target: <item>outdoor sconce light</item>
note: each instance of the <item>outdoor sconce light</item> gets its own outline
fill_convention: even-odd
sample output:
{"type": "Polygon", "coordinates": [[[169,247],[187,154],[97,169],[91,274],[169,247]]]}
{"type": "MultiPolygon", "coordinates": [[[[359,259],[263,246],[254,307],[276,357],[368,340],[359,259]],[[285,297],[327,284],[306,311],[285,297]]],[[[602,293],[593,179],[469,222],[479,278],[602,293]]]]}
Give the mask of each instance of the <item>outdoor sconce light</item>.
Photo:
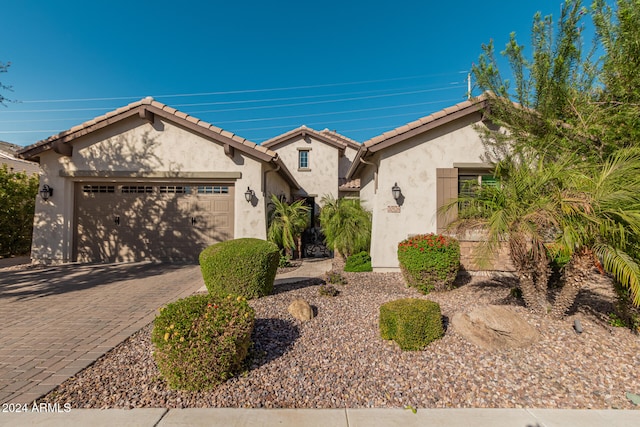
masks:
{"type": "Polygon", "coordinates": [[[255,195],[255,192],[248,187],[247,186],[247,191],[244,193],[245,199],[248,203],[251,203],[252,200],[255,195]]]}
{"type": "Polygon", "coordinates": [[[399,186],[397,185],[397,181],[392,188],[392,193],[393,197],[397,202],[400,197],[401,195],[401,190],[399,186]]]}
{"type": "Polygon", "coordinates": [[[39,192],[39,193],[41,197],[45,202],[52,196],[53,192],[53,188],[52,188],[46,184],[45,185],[44,184],[39,192]]]}

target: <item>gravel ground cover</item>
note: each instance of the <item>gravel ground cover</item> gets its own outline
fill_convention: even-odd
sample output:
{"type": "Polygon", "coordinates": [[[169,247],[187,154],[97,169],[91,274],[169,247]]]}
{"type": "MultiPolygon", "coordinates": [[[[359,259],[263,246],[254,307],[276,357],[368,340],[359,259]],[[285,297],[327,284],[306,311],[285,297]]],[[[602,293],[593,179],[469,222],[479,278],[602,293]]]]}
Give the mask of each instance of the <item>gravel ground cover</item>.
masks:
{"type": "Polygon", "coordinates": [[[433,408],[456,407],[614,408],[637,409],[625,397],[625,392],[640,393],[640,338],[627,329],[609,327],[606,314],[613,310],[614,294],[606,278],[597,277],[581,292],[573,313],[561,322],[531,314],[511,296],[512,281],[474,275],[452,291],[425,296],[405,286],[400,274],[343,273],[350,283],[336,286],[341,292],[337,297],[323,297],[318,294],[319,279],[276,286],[275,294],[249,302],[256,310],[256,325],[253,337],[254,345],[246,371],[210,392],[186,392],[170,390],[165,385],[153,360],[149,325],[41,400],[52,403],[70,403],[74,408],[195,407],[335,408],[398,407],[433,408]],[[543,340],[527,348],[488,352],[470,343],[449,328],[443,338],[432,343],[422,352],[402,352],[394,343],[381,340],[378,329],[379,306],[388,301],[406,297],[428,298],[440,303],[445,320],[458,311],[467,311],[482,304],[502,304],[511,306],[541,333],[543,340]],[[305,323],[293,319],[287,312],[288,305],[296,298],[303,298],[317,309],[317,317],[305,323]],[[578,334],[572,328],[575,317],[580,319],[585,332],[578,334]]]}

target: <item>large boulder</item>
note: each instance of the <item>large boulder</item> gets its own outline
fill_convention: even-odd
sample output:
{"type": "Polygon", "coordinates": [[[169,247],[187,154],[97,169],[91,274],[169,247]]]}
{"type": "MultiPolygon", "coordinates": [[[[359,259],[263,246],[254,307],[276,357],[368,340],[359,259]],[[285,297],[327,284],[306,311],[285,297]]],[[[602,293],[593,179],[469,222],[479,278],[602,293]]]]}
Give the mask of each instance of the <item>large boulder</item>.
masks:
{"type": "Polygon", "coordinates": [[[311,320],[314,316],[313,309],[310,304],[305,301],[301,299],[297,299],[290,304],[288,308],[288,312],[295,318],[302,321],[306,321],[311,320]]]}
{"type": "Polygon", "coordinates": [[[540,340],[541,336],[534,327],[529,324],[510,308],[503,306],[488,305],[488,306],[479,307],[468,313],[456,313],[451,320],[452,328],[469,341],[487,350],[495,350],[528,346],[540,340]]]}

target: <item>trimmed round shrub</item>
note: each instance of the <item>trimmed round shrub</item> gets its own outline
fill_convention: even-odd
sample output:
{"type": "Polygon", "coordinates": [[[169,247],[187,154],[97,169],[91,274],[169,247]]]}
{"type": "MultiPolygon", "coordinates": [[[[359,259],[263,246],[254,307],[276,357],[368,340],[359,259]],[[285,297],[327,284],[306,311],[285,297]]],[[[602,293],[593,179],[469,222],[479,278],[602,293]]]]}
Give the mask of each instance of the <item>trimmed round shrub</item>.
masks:
{"type": "Polygon", "coordinates": [[[399,243],[398,248],[398,258],[403,276],[409,286],[414,287],[426,294],[432,291],[442,291],[451,289],[460,267],[460,249],[459,242],[454,238],[446,236],[433,234],[426,234],[411,237],[399,243]]]}
{"type": "Polygon", "coordinates": [[[229,294],[239,295],[248,299],[257,298],[268,295],[272,292],[274,281],[280,258],[280,252],[275,244],[267,241],[253,238],[243,238],[227,241],[212,245],[202,251],[199,258],[201,270],[206,287],[211,294],[225,296],[229,294]]]}
{"type": "Polygon", "coordinates": [[[414,351],[423,349],[431,342],[442,337],[444,332],[440,307],[438,303],[428,300],[408,298],[389,302],[384,304],[380,307],[380,314],[379,323],[381,338],[389,340],[394,340],[402,350],[414,351]]]}
{"type": "Polygon", "coordinates": [[[371,258],[368,252],[364,251],[353,255],[347,258],[346,263],[344,269],[345,272],[368,272],[372,271],[371,258]]]}
{"type": "Polygon", "coordinates": [[[208,294],[200,294],[181,299],[164,307],[154,321],[152,340],[155,350],[153,355],[160,372],[171,388],[183,390],[208,390],[223,382],[240,370],[249,350],[255,317],[254,311],[247,303],[245,298],[238,296],[221,297],[208,294]]]}

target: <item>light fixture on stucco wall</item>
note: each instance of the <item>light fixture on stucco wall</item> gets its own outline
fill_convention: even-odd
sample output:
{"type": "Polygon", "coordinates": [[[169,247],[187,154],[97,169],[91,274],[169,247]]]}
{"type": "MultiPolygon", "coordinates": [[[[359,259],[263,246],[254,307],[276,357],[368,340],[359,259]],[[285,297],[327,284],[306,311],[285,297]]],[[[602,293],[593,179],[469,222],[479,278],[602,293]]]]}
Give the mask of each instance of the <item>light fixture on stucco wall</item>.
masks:
{"type": "Polygon", "coordinates": [[[399,186],[397,185],[397,181],[392,188],[392,193],[394,200],[398,201],[401,196],[401,190],[399,186]]]}
{"type": "Polygon", "coordinates": [[[244,193],[245,199],[248,203],[251,203],[252,200],[255,195],[255,192],[248,187],[247,186],[247,191],[244,193]]]}
{"type": "Polygon", "coordinates": [[[53,188],[52,188],[46,184],[45,185],[44,184],[39,192],[39,193],[41,197],[45,202],[51,197],[52,197],[53,192],[53,188]]]}

